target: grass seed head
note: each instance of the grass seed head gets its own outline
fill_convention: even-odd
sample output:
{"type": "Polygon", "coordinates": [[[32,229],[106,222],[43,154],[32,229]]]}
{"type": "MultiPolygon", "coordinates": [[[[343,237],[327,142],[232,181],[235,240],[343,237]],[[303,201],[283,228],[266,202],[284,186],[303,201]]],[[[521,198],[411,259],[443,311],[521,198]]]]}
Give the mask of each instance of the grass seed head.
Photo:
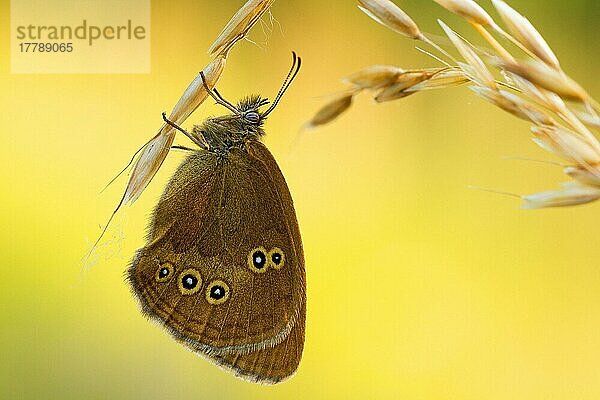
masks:
{"type": "Polygon", "coordinates": [[[554,121],[544,112],[539,108],[514,94],[503,90],[495,90],[478,86],[474,86],[470,88],[479,96],[500,108],[510,113],[518,118],[540,125],[554,125],[554,121]]]}
{"type": "Polygon", "coordinates": [[[166,157],[175,138],[175,132],[173,128],[165,124],[158,133],[144,148],[137,160],[133,168],[123,199],[123,204],[131,203],[133,204],[145,189],[160,168],[166,157]]]}
{"type": "Polygon", "coordinates": [[[453,68],[451,69],[446,69],[436,74],[429,79],[406,89],[406,92],[414,92],[426,90],[441,89],[453,87],[465,84],[471,81],[460,68],[453,68]]]}
{"type": "Polygon", "coordinates": [[[337,95],[320,109],[309,122],[304,125],[305,129],[311,129],[315,127],[329,123],[338,117],[343,113],[350,108],[353,98],[356,93],[354,90],[349,92],[341,93],[337,95]]]}
{"type": "Polygon", "coordinates": [[[600,188],[600,166],[595,166],[586,168],[578,166],[569,166],[564,168],[563,172],[572,178],[583,184],[600,188]]]}
{"type": "Polygon", "coordinates": [[[274,0],[248,0],[229,21],[209,49],[209,54],[213,56],[220,53],[226,54],[231,47],[238,41],[244,38],[252,27],[262,16],[269,8],[273,4],[274,0]]]}
{"type": "Polygon", "coordinates": [[[468,21],[474,23],[484,26],[496,26],[490,15],[478,4],[472,0],[433,0],[437,3],[451,12],[456,14],[464,18],[468,21]]]}
{"type": "Polygon", "coordinates": [[[555,125],[555,121],[543,110],[537,106],[525,100],[521,97],[513,93],[503,90],[498,91],[502,97],[507,101],[511,103],[516,107],[526,116],[526,120],[530,121],[537,125],[551,126],[555,125]]]}
{"type": "Polygon", "coordinates": [[[519,42],[546,64],[555,69],[560,70],[559,60],[549,46],[542,36],[526,17],[525,17],[512,8],[505,2],[501,0],[491,0],[506,25],[519,42]]]}
{"type": "Polygon", "coordinates": [[[419,40],[423,40],[423,35],[417,25],[409,15],[408,15],[394,3],[389,0],[358,0],[358,7],[370,17],[381,24],[396,32],[413,39],[419,40]]]}
{"type": "MultiPolygon", "coordinates": [[[[182,124],[193,111],[197,109],[200,104],[209,96],[204,85],[200,74],[198,74],[186,89],[175,106],[169,117],[169,119],[177,124],[182,124]]],[[[215,86],[223,71],[226,63],[226,57],[220,56],[215,59],[202,70],[206,80],[208,87],[212,88],[215,86]]]]}
{"type": "Polygon", "coordinates": [[[372,65],[361,70],[347,77],[343,81],[347,83],[358,87],[362,89],[376,89],[388,85],[394,81],[400,74],[404,72],[401,68],[389,65],[372,65]]]}
{"type": "Polygon", "coordinates": [[[536,209],[554,207],[560,207],[578,205],[588,203],[600,199],[600,188],[584,185],[577,182],[565,182],[562,189],[537,193],[521,197],[525,202],[521,207],[527,209],[536,209]]]}
{"type": "Polygon", "coordinates": [[[525,79],[517,75],[507,71],[503,71],[505,75],[508,79],[509,83],[516,85],[519,90],[525,95],[533,99],[554,112],[560,111],[565,109],[566,105],[562,99],[557,94],[537,86],[525,79]]]}
{"type": "Polygon", "coordinates": [[[535,61],[529,62],[512,62],[505,60],[495,60],[494,62],[500,67],[521,77],[542,88],[555,93],[564,99],[585,102],[589,97],[585,90],[577,83],[562,72],[556,70],[548,67],[544,64],[535,61]]]}
{"type": "Polygon", "coordinates": [[[588,141],[574,132],[560,126],[533,126],[531,129],[534,135],[534,141],[542,148],[568,161],[581,166],[600,164],[600,155],[596,150],[594,146],[590,145],[588,141]]]}
{"type": "Polygon", "coordinates": [[[471,68],[464,71],[467,75],[474,74],[473,78],[479,85],[490,88],[495,88],[496,86],[495,78],[489,70],[482,59],[477,55],[470,45],[469,45],[455,32],[442,21],[438,20],[439,23],[453,44],[471,68]]]}
{"type": "Polygon", "coordinates": [[[441,70],[439,67],[435,69],[426,69],[419,71],[412,71],[403,73],[398,76],[395,81],[382,89],[374,98],[376,102],[385,102],[404,98],[415,93],[415,91],[407,91],[412,87],[429,79],[441,70]]]}
{"type": "Polygon", "coordinates": [[[579,112],[578,114],[577,112],[577,117],[584,123],[589,126],[593,128],[600,129],[600,118],[597,114],[593,114],[588,112],[579,112]]]}

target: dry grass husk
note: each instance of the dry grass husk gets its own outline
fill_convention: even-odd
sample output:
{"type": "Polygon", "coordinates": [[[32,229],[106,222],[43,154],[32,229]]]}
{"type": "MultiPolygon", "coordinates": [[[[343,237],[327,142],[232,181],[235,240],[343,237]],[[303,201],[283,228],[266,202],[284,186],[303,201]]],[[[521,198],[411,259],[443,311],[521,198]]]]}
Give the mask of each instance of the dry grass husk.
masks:
{"type": "MultiPolygon", "coordinates": [[[[388,76],[384,79],[345,80],[354,96],[363,91],[371,91],[376,102],[399,100],[428,89],[441,89],[467,84],[475,94],[503,110],[532,124],[533,139],[541,148],[570,163],[564,170],[565,174],[575,180],[562,185],[560,189],[522,196],[524,208],[541,208],[583,204],[600,199],[600,143],[590,129],[600,129],[599,105],[585,89],[563,71],[558,58],[540,33],[529,20],[502,0],[491,0],[505,26],[504,30],[475,0],[434,0],[444,8],[464,18],[492,49],[483,51],[465,40],[455,31],[439,20],[439,23],[463,61],[459,61],[428,39],[409,15],[389,0],[359,0],[359,8],[381,24],[408,37],[430,43],[441,54],[431,56],[446,66],[432,74],[430,69],[406,69],[394,66],[385,66],[388,71],[403,71],[394,77],[388,76]],[[493,32],[507,39],[524,53],[517,56],[513,55],[496,40],[493,32]]],[[[375,68],[366,66],[362,73],[375,68]]],[[[349,102],[343,111],[351,107],[349,102]]],[[[328,118],[325,122],[330,122],[335,118],[328,118]]],[[[337,117],[340,113],[329,115],[337,117]]]]}

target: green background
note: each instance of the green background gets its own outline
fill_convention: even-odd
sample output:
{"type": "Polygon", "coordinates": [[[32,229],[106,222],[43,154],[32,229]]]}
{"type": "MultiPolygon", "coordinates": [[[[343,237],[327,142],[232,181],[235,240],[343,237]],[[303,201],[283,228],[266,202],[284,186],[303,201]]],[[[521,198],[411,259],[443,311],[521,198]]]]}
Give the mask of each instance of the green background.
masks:
{"type": "MultiPolygon", "coordinates": [[[[265,38],[259,26],[250,35],[260,46],[245,42],[233,49],[218,88],[231,100],[255,92],[272,97],[288,68],[291,50],[296,50],[305,61],[299,78],[268,122],[265,141],[279,161],[294,197],[305,247],[309,297],[306,345],[300,369],[293,379],[273,387],[258,386],[238,380],[190,352],[141,316],[122,276],[134,250],[142,245],[146,220],[165,183],[184,154],[174,152],[139,201],[118,216],[88,273],[82,273],[82,259],[121,195],[126,180],[122,179],[99,196],[98,192],[160,125],[160,112],[169,111],[189,82],[209,60],[206,50],[242,1],[152,1],[152,73],[147,75],[11,75],[9,68],[9,3],[0,2],[0,118],[3,138],[1,147],[0,278],[0,398],[121,399],[213,398],[266,399],[593,399],[600,398],[600,281],[597,204],[569,209],[523,211],[515,199],[467,189],[470,184],[525,194],[556,187],[565,179],[558,166],[502,159],[505,155],[552,159],[531,142],[527,124],[478,99],[466,88],[418,94],[401,101],[376,105],[366,96],[359,97],[350,112],[328,127],[305,134],[289,151],[299,128],[325,100],[321,96],[343,88],[338,79],[370,64],[393,64],[403,67],[435,66],[435,62],[415,50],[413,43],[376,24],[356,8],[355,1],[277,1],[271,11],[281,25],[265,38]]],[[[598,76],[600,3],[590,0],[552,1],[514,0],[509,3],[529,17],[557,53],[564,68],[591,93],[600,93],[598,76]]],[[[396,0],[427,32],[442,35],[434,20],[441,18],[468,38],[475,38],[465,23],[428,0],[396,0]]],[[[187,127],[223,110],[207,101],[183,126],[187,127]]]]}

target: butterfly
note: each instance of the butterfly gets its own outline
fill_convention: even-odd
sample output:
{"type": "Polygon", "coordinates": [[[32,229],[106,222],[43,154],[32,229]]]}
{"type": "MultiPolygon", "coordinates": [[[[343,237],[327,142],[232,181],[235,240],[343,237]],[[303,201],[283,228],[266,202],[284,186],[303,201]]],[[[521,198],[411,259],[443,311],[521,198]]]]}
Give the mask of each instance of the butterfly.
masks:
{"type": "Polygon", "coordinates": [[[163,326],[179,342],[241,378],[258,383],[273,384],[289,378],[298,369],[304,346],[306,308],[306,282],[301,237],[292,199],[284,177],[273,156],[261,140],[265,133],[263,125],[298,73],[302,60],[293,52],[293,64],[280,90],[268,109],[261,111],[270,101],[259,96],[246,97],[235,105],[224,99],[216,89],[210,89],[204,80],[205,88],[216,102],[229,110],[230,114],[208,119],[188,132],[162,116],[166,122],[189,137],[197,146],[176,170],[152,213],[145,244],[135,255],[127,272],[127,279],[145,315],[163,326]]]}

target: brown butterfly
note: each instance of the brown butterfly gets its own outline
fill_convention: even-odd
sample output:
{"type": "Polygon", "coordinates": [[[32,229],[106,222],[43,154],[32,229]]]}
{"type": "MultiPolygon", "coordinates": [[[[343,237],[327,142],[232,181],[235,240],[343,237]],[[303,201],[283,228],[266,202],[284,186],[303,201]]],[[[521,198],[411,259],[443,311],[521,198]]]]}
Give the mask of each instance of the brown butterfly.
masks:
{"type": "Polygon", "coordinates": [[[271,153],[260,140],[264,134],[263,123],[276,106],[300,69],[301,59],[293,52],[293,65],[271,106],[263,112],[259,110],[269,102],[258,96],[251,96],[234,105],[224,99],[216,89],[205,87],[216,101],[230,110],[231,114],[208,119],[188,133],[164,117],[165,121],[191,138],[199,147],[181,164],[166,187],[152,215],[145,246],[138,251],[128,271],[128,279],[145,315],[165,326],[171,335],[186,346],[242,378],[259,383],[274,384],[291,376],[299,366],[304,344],[306,304],[304,258],[299,229],[291,196],[284,177],[271,153]]]}

